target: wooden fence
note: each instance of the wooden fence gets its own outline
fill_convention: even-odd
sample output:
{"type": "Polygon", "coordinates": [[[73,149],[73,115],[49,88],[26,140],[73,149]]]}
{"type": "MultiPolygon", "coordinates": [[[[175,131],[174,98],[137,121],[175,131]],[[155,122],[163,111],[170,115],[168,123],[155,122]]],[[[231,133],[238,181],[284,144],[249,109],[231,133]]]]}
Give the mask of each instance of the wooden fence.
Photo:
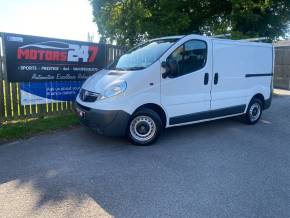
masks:
{"type": "MultiPolygon", "coordinates": [[[[0,123],[7,121],[24,119],[42,117],[52,115],[67,113],[73,111],[73,102],[45,103],[47,104],[29,105],[25,106],[21,105],[20,92],[20,83],[13,83],[7,82],[7,74],[5,62],[5,50],[3,40],[3,36],[0,35],[0,123]]],[[[106,45],[106,65],[112,62],[125,51],[125,48],[123,47],[111,45],[106,45]]]]}
{"type": "Polygon", "coordinates": [[[276,52],[275,65],[274,84],[275,88],[287,89],[290,90],[290,46],[279,46],[275,47],[275,54],[276,52]]]}

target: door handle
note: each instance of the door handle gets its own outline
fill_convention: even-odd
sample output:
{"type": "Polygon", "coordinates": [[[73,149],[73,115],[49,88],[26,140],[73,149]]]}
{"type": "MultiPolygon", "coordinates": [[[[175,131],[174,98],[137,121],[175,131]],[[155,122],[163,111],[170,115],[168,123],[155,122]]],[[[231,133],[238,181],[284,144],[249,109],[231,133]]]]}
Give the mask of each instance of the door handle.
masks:
{"type": "Polygon", "coordinates": [[[217,85],[218,83],[219,78],[218,73],[215,73],[214,78],[214,85],[217,85]]]}
{"type": "Polygon", "coordinates": [[[204,85],[207,85],[209,81],[209,73],[205,73],[204,78],[204,85]]]}

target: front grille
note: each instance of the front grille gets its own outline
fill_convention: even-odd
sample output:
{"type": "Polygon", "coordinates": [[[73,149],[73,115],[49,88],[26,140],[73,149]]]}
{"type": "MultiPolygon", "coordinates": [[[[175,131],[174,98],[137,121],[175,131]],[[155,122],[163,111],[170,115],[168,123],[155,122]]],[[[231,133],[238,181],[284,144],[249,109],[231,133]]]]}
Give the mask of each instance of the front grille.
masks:
{"type": "Polygon", "coordinates": [[[83,89],[81,89],[80,92],[79,96],[82,101],[87,102],[95,102],[100,96],[100,94],[98,93],[93,92],[83,89]]]}

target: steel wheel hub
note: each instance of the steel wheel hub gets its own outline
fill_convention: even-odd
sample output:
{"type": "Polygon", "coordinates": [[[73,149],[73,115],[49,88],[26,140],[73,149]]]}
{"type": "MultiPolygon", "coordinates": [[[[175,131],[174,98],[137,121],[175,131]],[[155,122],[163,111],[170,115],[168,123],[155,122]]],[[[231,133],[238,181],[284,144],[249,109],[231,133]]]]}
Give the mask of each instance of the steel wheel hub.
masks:
{"type": "Polygon", "coordinates": [[[261,114],[261,105],[258,103],[254,103],[250,108],[249,112],[250,118],[251,121],[254,122],[258,120],[261,114]]]}
{"type": "Polygon", "coordinates": [[[132,121],[130,125],[130,132],[132,136],[136,139],[140,141],[147,141],[154,137],[156,130],[156,126],[154,121],[151,117],[145,116],[136,116],[132,121]]]}

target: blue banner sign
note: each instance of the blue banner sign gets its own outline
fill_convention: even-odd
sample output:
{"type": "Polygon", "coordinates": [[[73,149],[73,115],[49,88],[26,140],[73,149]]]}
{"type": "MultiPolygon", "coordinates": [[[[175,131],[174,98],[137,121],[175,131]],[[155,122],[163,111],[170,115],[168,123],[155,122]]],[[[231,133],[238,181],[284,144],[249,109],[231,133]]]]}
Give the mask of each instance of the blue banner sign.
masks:
{"type": "Polygon", "coordinates": [[[61,82],[36,82],[20,83],[21,93],[21,105],[28,105],[41,104],[61,102],[70,101],[74,101],[79,91],[81,86],[84,81],[63,81],[61,82]]]}

